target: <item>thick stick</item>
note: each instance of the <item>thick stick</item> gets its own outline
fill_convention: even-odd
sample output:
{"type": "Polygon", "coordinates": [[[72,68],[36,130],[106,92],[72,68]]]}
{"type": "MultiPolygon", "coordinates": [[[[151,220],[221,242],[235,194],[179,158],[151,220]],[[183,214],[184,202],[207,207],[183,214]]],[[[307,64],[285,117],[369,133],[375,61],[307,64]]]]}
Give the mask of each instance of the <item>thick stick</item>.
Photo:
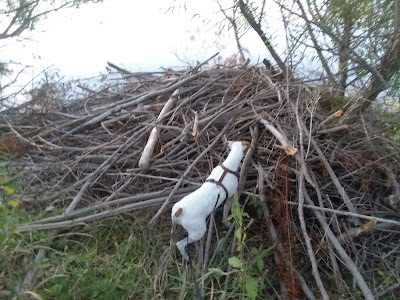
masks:
{"type": "MultiPolygon", "coordinates": [[[[159,131],[156,125],[152,130],[150,134],[149,138],[144,148],[143,152],[139,161],[139,168],[143,170],[147,169],[149,165],[153,152],[159,137],[159,131]]],[[[179,93],[179,89],[178,89],[174,91],[172,95],[166,103],[159,115],[156,122],[161,122],[165,115],[171,110],[175,103],[178,97],[179,93]]]]}
{"type": "MultiPolygon", "coordinates": [[[[306,208],[318,211],[327,212],[339,215],[368,220],[375,220],[381,223],[391,224],[396,226],[400,226],[400,222],[394,220],[377,217],[364,215],[356,213],[353,213],[345,211],[341,211],[333,209],[323,207],[319,207],[314,205],[310,205],[304,204],[304,208],[306,208]]],[[[299,203],[291,201],[286,202],[291,205],[299,205],[297,204],[299,203]]],[[[251,195],[251,193],[245,192],[245,194],[251,195]]],[[[273,199],[272,199],[272,201],[277,201],[273,199]]]]}
{"type": "Polygon", "coordinates": [[[208,233],[207,236],[204,254],[203,271],[207,266],[207,262],[208,264],[210,250],[212,238],[213,233],[215,224],[214,215],[214,211],[213,211],[210,216],[209,221],[208,233]]]}
{"type": "MultiPolygon", "coordinates": [[[[40,230],[49,230],[75,226],[84,225],[88,222],[120,214],[124,212],[132,211],[158,205],[164,202],[166,198],[164,197],[150,200],[143,201],[136,203],[130,204],[91,215],[71,220],[51,223],[38,224],[26,225],[22,225],[16,228],[20,232],[26,232],[40,230]]],[[[172,200],[178,200],[182,197],[188,194],[180,194],[175,196],[170,199],[172,200]]]]}
{"type": "Polygon", "coordinates": [[[319,130],[324,127],[329,123],[336,119],[340,118],[342,116],[343,112],[343,110],[339,110],[332,114],[323,121],[317,126],[317,130],[319,130]]]}
{"type": "Polygon", "coordinates": [[[317,132],[319,134],[324,134],[331,133],[339,131],[346,130],[350,127],[350,125],[344,124],[345,125],[341,125],[336,127],[326,129],[322,129],[317,132]]]}
{"type": "Polygon", "coordinates": [[[301,227],[305,242],[306,242],[306,246],[308,254],[312,267],[312,272],[315,280],[320,291],[321,295],[324,300],[329,300],[329,297],[323,284],[320,275],[318,271],[318,267],[314,252],[312,248],[311,240],[308,234],[304,217],[303,205],[304,203],[304,198],[302,190],[304,183],[304,174],[300,172],[299,185],[299,203],[298,210],[300,222],[301,227]]]}
{"type": "MultiPolygon", "coordinates": [[[[327,239],[327,245],[329,252],[329,256],[331,260],[331,265],[333,270],[334,276],[338,289],[343,293],[343,281],[340,279],[342,278],[337,260],[334,250],[329,239],[327,239]]],[[[318,199],[319,207],[324,208],[323,200],[322,197],[320,189],[318,185],[316,185],[316,192],[318,199]]],[[[312,178],[316,183],[317,181],[314,173],[311,173],[312,177],[312,178]]],[[[320,214],[325,218],[326,218],[325,211],[320,214]]],[[[337,221],[336,215],[333,215],[332,218],[333,219],[337,221]]]]}
{"type": "MultiPolygon", "coordinates": [[[[67,216],[65,213],[58,215],[45,218],[35,221],[19,225],[21,226],[28,227],[34,224],[39,224],[57,222],[84,216],[90,213],[95,214],[95,211],[104,210],[110,210],[113,206],[130,204],[153,199],[158,198],[165,197],[169,195],[169,191],[159,191],[143,194],[139,194],[127,197],[122,198],[104,203],[101,203],[70,212],[67,216]]],[[[192,185],[179,190],[179,196],[182,197],[198,188],[198,185],[192,185]]]]}
{"type": "Polygon", "coordinates": [[[253,128],[254,129],[250,128],[252,139],[250,147],[246,153],[245,157],[244,157],[241,169],[238,186],[238,190],[237,192],[239,198],[241,194],[242,194],[246,180],[246,176],[248,168],[249,165],[254,152],[257,147],[258,141],[259,129],[258,124],[255,124],[253,128]]]}

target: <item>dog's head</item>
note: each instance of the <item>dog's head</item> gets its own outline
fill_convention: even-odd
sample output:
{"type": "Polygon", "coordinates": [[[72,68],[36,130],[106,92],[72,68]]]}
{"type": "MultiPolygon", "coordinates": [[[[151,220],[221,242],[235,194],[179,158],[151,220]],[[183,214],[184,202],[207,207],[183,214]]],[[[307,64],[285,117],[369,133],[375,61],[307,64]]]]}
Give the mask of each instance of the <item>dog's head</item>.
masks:
{"type": "Polygon", "coordinates": [[[239,148],[242,149],[243,154],[250,146],[250,143],[247,141],[228,141],[226,142],[229,149],[231,150],[239,148]]]}

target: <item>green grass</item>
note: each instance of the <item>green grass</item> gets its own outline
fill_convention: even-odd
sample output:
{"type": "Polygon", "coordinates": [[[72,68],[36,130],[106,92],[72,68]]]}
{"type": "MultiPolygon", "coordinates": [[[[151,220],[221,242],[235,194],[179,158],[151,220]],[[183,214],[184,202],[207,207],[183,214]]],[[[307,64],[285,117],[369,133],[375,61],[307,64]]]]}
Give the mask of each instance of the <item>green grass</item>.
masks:
{"type": "MultiPolygon", "coordinates": [[[[266,262],[272,253],[272,245],[248,242],[248,232],[254,224],[253,220],[244,210],[245,205],[241,206],[235,198],[231,220],[236,226],[228,230],[217,220],[218,233],[214,235],[208,266],[203,269],[196,264],[197,256],[192,245],[190,251],[193,258],[193,267],[188,267],[176,253],[176,246],[171,247],[170,220],[167,212],[155,226],[148,226],[149,220],[154,216],[156,209],[149,209],[130,214],[124,214],[101,220],[79,227],[70,228],[60,231],[38,231],[19,233],[15,229],[19,224],[62,213],[63,207],[57,207],[50,213],[39,205],[23,203],[18,199],[18,176],[10,176],[6,161],[0,161],[0,200],[4,204],[0,206],[0,299],[24,299],[28,297],[39,299],[193,299],[200,289],[206,300],[212,296],[219,299],[225,292],[228,299],[262,299],[266,299],[272,283],[264,278],[268,271],[266,262]],[[18,287],[22,284],[27,273],[33,266],[38,270],[27,292],[31,294],[18,295],[18,287]],[[46,255],[38,261],[34,261],[39,249],[46,249],[46,255]],[[230,251],[233,238],[237,240],[234,253],[230,251]],[[197,287],[193,282],[194,278],[198,279],[197,287]]],[[[250,201],[255,208],[257,200],[253,197],[250,201]]],[[[179,240],[184,233],[182,228],[181,234],[175,238],[179,240]]]]}
{"type": "MultiPolygon", "coordinates": [[[[170,248],[170,219],[167,212],[153,228],[147,225],[154,214],[156,209],[149,209],[130,214],[121,215],[91,223],[81,227],[69,228],[56,233],[49,231],[37,231],[19,234],[15,229],[18,224],[36,220],[61,213],[64,208],[58,207],[50,213],[40,206],[20,202],[17,195],[19,187],[17,183],[18,176],[11,177],[6,167],[8,163],[0,160],[0,200],[4,203],[0,207],[0,299],[10,299],[14,296],[18,299],[23,299],[18,294],[18,289],[30,268],[34,265],[38,271],[28,292],[38,299],[194,299],[197,291],[192,278],[199,279],[198,287],[207,300],[211,295],[217,298],[224,294],[226,289],[227,299],[256,299],[259,294],[267,295],[266,289],[271,286],[263,279],[267,269],[263,261],[270,255],[269,245],[252,245],[246,241],[247,232],[253,221],[237,203],[232,220],[239,229],[227,231],[223,226],[218,232],[218,240],[214,237],[208,266],[202,270],[196,263],[195,252],[192,245],[193,268],[183,263],[174,246],[170,248]],[[241,247],[236,247],[235,253],[230,254],[231,244],[234,236],[239,237],[241,247]],[[46,256],[34,263],[39,249],[46,249],[46,256]],[[225,289],[225,282],[228,274],[229,281],[225,289]]],[[[182,232],[176,239],[182,238],[182,232]]]]}
{"type": "MultiPolygon", "coordinates": [[[[170,251],[170,221],[167,215],[154,227],[147,226],[148,222],[155,213],[154,209],[146,210],[130,215],[122,215],[92,223],[78,230],[69,229],[58,233],[57,238],[52,242],[52,233],[48,231],[19,234],[12,229],[17,223],[31,219],[32,214],[18,207],[11,208],[3,207],[0,213],[0,227],[4,233],[0,238],[0,290],[16,295],[17,287],[23,280],[39,248],[46,247],[47,255],[37,263],[39,271],[30,290],[44,299],[193,299],[196,292],[190,273],[191,269],[181,262],[174,246],[170,251]]],[[[262,278],[267,272],[263,262],[272,252],[268,248],[247,246],[243,242],[240,253],[236,253],[244,265],[237,265],[228,250],[234,234],[239,234],[233,230],[219,232],[220,237],[219,241],[214,241],[208,268],[201,270],[194,264],[193,270],[197,279],[203,276],[204,284],[200,282],[199,286],[206,299],[212,294],[218,299],[223,293],[224,285],[229,265],[231,265],[227,299],[255,299],[255,292],[268,289],[267,282],[262,278]],[[250,290],[254,290],[252,296],[248,295],[250,290]]],[[[241,218],[238,209],[234,219],[241,218]]]]}
{"type": "Polygon", "coordinates": [[[26,269],[32,262],[35,254],[40,247],[47,247],[47,255],[38,264],[39,272],[31,290],[45,299],[151,299],[154,294],[154,276],[157,272],[162,254],[169,249],[169,234],[162,232],[157,228],[149,228],[145,226],[150,218],[150,212],[135,216],[121,216],[93,223],[85,227],[79,232],[68,232],[60,233],[54,242],[50,244],[51,232],[37,232],[30,234],[16,234],[12,229],[17,220],[21,220],[25,212],[21,211],[3,209],[1,227],[5,233],[0,239],[0,290],[6,290],[14,293],[26,274],[26,269]]]}
{"type": "Polygon", "coordinates": [[[63,248],[58,251],[51,251],[48,256],[47,267],[41,269],[41,274],[54,278],[49,280],[41,287],[37,288],[36,292],[47,298],[68,299],[150,299],[153,293],[152,288],[152,275],[157,266],[158,260],[156,249],[162,249],[167,245],[163,239],[149,239],[152,233],[141,228],[137,220],[121,219],[109,220],[93,224],[82,232],[64,239],[61,244],[63,248]]]}

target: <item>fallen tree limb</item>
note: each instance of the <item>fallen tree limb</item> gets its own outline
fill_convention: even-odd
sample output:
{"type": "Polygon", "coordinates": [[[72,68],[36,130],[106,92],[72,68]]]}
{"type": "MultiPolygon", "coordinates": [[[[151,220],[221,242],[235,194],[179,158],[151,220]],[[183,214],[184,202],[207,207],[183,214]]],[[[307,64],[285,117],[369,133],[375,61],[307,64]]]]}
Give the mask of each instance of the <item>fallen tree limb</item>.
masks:
{"type": "MultiPolygon", "coordinates": [[[[136,210],[150,207],[158,205],[165,202],[165,197],[147,200],[122,206],[114,209],[112,209],[84,217],[77,218],[69,221],[54,222],[50,223],[36,224],[24,225],[18,226],[16,230],[19,232],[26,232],[38,230],[51,230],[82,225],[87,225],[87,223],[104,218],[136,210]]],[[[179,195],[170,197],[171,201],[177,201],[181,199],[181,198],[187,194],[179,195]]]]}
{"type": "MultiPolygon", "coordinates": [[[[148,168],[150,161],[152,155],[159,136],[159,131],[157,128],[157,124],[152,130],[150,134],[149,138],[145,146],[142,154],[139,161],[139,168],[143,170],[148,168]]],[[[161,111],[156,121],[156,122],[160,122],[169,111],[171,110],[175,103],[179,94],[179,89],[178,89],[173,92],[173,93],[161,111]]]]}

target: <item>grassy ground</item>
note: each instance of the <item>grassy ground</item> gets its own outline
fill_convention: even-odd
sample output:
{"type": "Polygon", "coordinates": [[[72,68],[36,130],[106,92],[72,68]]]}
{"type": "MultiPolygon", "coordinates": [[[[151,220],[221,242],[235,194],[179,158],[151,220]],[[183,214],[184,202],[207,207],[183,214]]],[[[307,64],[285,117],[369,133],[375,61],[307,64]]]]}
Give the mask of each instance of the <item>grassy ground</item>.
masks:
{"type": "Polygon", "coordinates": [[[243,227],[235,233],[239,241],[233,255],[228,250],[235,231],[220,231],[212,246],[212,254],[207,268],[200,270],[195,262],[193,269],[182,263],[174,247],[172,253],[170,246],[170,220],[166,216],[154,227],[150,228],[146,225],[154,213],[153,209],[129,215],[122,215],[93,223],[74,231],[59,232],[54,242],[51,232],[36,232],[23,235],[13,231],[13,226],[19,221],[40,217],[19,207],[2,206],[0,217],[0,227],[4,233],[0,238],[0,297],[7,299],[16,294],[17,287],[23,280],[28,267],[32,265],[33,259],[39,248],[46,247],[47,255],[36,264],[39,271],[30,292],[40,299],[193,299],[196,292],[191,271],[195,272],[196,278],[200,278],[198,286],[207,299],[211,296],[218,298],[224,293],[226,275],[230,273],[227,287],[228,299],[261,299],[256,296],[268,289],[268,282],[261,277],[267,273],[264,261],[272,251],[261,246],[250,247],[251,242],[246,244],[245,224],[250,224],[249,218],[242,219],[240,207],[236,210],[239,220],[232,220],[243,227]]]}
{"type": "MultiPolygon", "coordinates": [[[[39,269],[38,275],[31,290],[45,299],[151,299],[155,293],[154,288],[154,279],[162,254],[169,249],[169,236],[164,232],[159,232],[161,227],[148,229],[145,225],[150,217],[148,212],[140,216],[120,216],[90,224],[78,232],[60,232],[54,242],[50,242],[53,235],[49,232],[20,235],[9,231],[1,239],[0,280],[3,290],[15,292],[18,284],[22,282],[26,272],[26,268],[32,264],[34,255],[39,247],[47,247],[47,255],[37,265],[39,269]]],[[[22,216],[24,212],[14,213],[14,219],[22,216]]],[[[8,221],[7,228],[11,228],[12,224],[8,221]]],[[[170,293],[175,293],[172,288],[170,293]]]]}

